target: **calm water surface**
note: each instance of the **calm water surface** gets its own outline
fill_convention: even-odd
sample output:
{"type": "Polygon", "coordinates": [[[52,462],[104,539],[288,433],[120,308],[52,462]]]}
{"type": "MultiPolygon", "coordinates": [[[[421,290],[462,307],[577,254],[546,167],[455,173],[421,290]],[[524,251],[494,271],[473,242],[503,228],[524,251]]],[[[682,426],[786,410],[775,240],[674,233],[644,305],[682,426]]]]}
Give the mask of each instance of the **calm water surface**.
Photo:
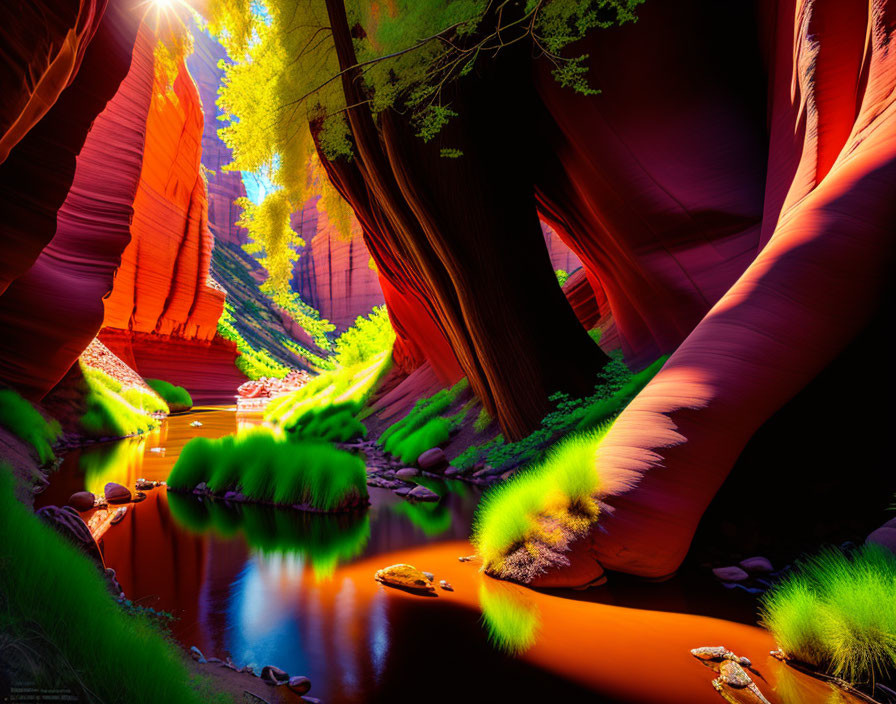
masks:
{"type": "MultiPolygon", "coordinates": [[[[753,659],[765,680],[761,689],[774,704],[846,701],[821,684],[797,678],[766,653],[774,646],[766,633],[752,626],[700,615],[714,612],[711,601],[686,584],[629,585],[587,593],[545,594],[489,579],[479,573],[477,564],[459,562],[456,557],[473,553],[466,539],[479,494],[461,482],[429,483],[442,498],[435,504],[413,504],[380,489],[371,489],[371,508],[360,516],[324,516],[253,506],[232,506],[154,490],[102,538],[101,547],[129,599],[176,615],[173,633],[186,646],[197,645],[207,656],[230,657],[239,665],[273,665],[312,678],[312,694],[328,702],[393,702],[421,698],[428,702],[529,700],[617,702],[720,702],[709,682],[715,675],[687,654],[694,646],[723,644],[753,659]],[[405,561],[449,581],[456,590],[425,598],[386,588],[372,580],[375,569],[405,561]]],[[[210,408],[167,419],[161,428],[145,436],[70,452],[39,503],[63,505],[71,493],[86,488],[99,494],[109,480],[132,486],[138,477],[164,481],[184,444],[193,436],[218,437],[260,422],[260,416],[237,415],[233,409],[210,408]]]]}

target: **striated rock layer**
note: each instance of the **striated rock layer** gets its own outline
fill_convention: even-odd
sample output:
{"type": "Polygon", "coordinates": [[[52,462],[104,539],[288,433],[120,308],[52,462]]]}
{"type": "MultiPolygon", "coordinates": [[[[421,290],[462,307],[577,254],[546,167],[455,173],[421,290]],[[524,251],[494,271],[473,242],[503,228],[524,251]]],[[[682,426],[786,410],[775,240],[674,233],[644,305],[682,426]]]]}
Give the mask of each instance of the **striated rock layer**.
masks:
{"type": "Polygon", "coordinates": [[[99,335],[99,340],[127,364],[145,378],[158,378],[186,388],[196,405],[233,403],[239,386],[246,381],[246,377],[235,367],[235,360],[238,354],[235,343],[217,336],[209,340],[186,339],[182,337],[103,328],[99,335]]]}
{"type": "Polygon", "coordinates": [[[29,269],[56,232],[56,215],[71,187],[74,176],[76,160],[93,122],[116,92],[130,67],[132,50],[140,17],[123,3],[112,3],[103,15],[95,34],[84,52],[77,75],[42,118],[19,142],[0,166],[0,206],[3,216],[0,228],[0,296],[12,281],[29,269]]]}
{"type": "Polygon", "coordinates": [[[338,333],[351,325],[359,315],[366,315],[374,306],[383,304],[384,300],[377,273],[370,267],[370,258],[358,221],[352,218],[351,239],[344,238],[330,220],[322,202],[312,200],[300,215],[300,223],[294,216],[294,229],[302,232],[307,244],[295,266],[294,282],[297,290],[304,300],[319,311],[323,317],[336,325],[338,333]]]}
{"type": "MultiPolygon", "coordinates": [[[[97,40],[104,57],[94,57],[92,47],[71,90],[85,90],[97,80],[86,74],[105,60],[104,76],[129,63],[131,67],[114,96],[94,120],[94,101],[84,104],[87,113],[69,112],[69,130],[81,129],[77,117],[94,122],[77,156],[70,186],[58,211],[53,209],[53,199],[65,184],[57,179],[67,168],[65,153],[55,153],[65,135],[60,123],[66,116],[52,112],[18,145],[1,169],[6,186],[1,197],[12,199],[19,188],[28,189],[27,201],[10,205],[13,222],[4,221],[4,244],[20,242],[19,235],[31,237],[52,224],[56,233],[29,268],[13,280],[0,299],[0,323],[5,333],[0,339],[0,378],[31,397],[40,398],[60,380],[97,333],[103,321],[103,298],[109,291],[122,253],[130,238],[129,226],[140,170],[153,75],[153,39],[147,30],[141,30],[130,57],[136,24],[131,15],[119,13],[116,5],[106,13],[97,40]],[[35,230],[17,230],[17,213],[30,204],[35,230]],[[43,126],[47,120],[59,131],[50,136],[43,126]],[[31,161],[26,168],[19,156],[26,153],[31,161]],[[26,173],[10,173],[19,165],[26,173]]],[[[75,100],[64,96],[56,107],[73,109],[75,100]]],[[[16,264],[15,255],[3,262],[16,264]]]]}

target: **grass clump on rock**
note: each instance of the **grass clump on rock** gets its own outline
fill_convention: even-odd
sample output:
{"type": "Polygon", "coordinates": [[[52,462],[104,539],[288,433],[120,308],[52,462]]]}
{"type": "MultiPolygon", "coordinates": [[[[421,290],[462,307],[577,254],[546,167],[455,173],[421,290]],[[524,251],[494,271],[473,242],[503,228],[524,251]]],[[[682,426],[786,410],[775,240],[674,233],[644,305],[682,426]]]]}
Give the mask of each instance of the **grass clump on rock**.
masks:
{"type": "Polygon", "coordinates": [[[188,410],[192,408],[193,404],[192,398],[184,387],[177,386],[161,379],[145,379],[147,385],[155,391],[167,404],[171,412],[179,412],[188,410]]]}
{"type": "Polygon", "coordinates": [[[881,546],[866,544],[848,556],[837,550],[828,550],[797,565],[794,572],[767,592],[761,599],[762,622],[771,632],[780,648],[787,657],[853,683],[869,682],[878,679],[892,680],[896,674],[896,555],[881,546]]]}
{"type": "Polygon", "coordinates": [[[0,657],[22,681],[34,680],[36,685],[54,689],[69,688],[80,701],[189,704],[208,702],[223,704],[231,699],[209,692],[207,682],[190,676],[182,653],[144,616],[127,613],[112,597],[97,565],[13,498],[13,482],[9,469],[0,465],[0,552],[0,657]],[[102,637],[87,638],[100,628],[102,637]]]}
{"type": "Polygon", "coordinates": [[[55,456],[52,446],[62,432],[58,422],[46,420],[36,409],[32,404],[16,392],[10,389],[0,389],[0,425],[18,437],[32,446],[37,453],[41,464],[47,464],[55,460],[55,456]]]}
{"type": "Polygon", "coordinates": [[[319,441],[292,441],[265,428],[258,428],[218,439],[195,438],[186,445],[169,476],[168,487],[175,491],[191,491],[204,482],[209,493],[220,495],[232,491],[253,502],[299,507],[303,509],[328,512],[351,509],[367,502],[366,472],[364,464],[360,458],[319,441]]]}
{"type": "Polygon", "coordinates": [[[595,465],[595,452],[608,427],[601,428],[570,436],[550,450],[544,460],[521,471],[509,480],[490,489],[484,496],[477,510],[473,531],[473,541],[488,573],[504,578],[527,582],[550,567],[563,562],[562,554],[573,540],[584,535],[598,519],[599,505],[597,498],[601,488],[600,476],[595,465]]]}
{"type": "Polygon", "coordinates": [[[137,387],[124,388],[121,382],[102,371],[82,364],[81,366],[86,386],[85,401],[85,410],[80,419],[80,424],[86,435],[94,437],[124,437],[145,432],[157,426],[159,422],[149,414],[158,412],[167,413],[169,408],[162,399],[151,392],[137,387]]]}

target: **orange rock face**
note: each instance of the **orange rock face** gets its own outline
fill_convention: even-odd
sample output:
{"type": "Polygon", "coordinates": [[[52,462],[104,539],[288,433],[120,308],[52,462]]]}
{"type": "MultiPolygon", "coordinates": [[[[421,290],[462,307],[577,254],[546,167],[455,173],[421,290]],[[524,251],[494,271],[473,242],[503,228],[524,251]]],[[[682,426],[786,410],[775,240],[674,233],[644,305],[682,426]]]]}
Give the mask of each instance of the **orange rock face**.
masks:
{"type": "Polygon", "coordinates": [[[161,84],[157,75],[147,122],[143,164],[135,201],[130,243],[124,251],[112,293],[105,303],[104,326],[144,333],[156,333],[206,341],[214,337],[218,319],[223,311],[224,293],[208,277],[213,239],[208,228],[206,186],[200,168],[203,116],[196,87],[182,64],[172,89],[161,84]]]}

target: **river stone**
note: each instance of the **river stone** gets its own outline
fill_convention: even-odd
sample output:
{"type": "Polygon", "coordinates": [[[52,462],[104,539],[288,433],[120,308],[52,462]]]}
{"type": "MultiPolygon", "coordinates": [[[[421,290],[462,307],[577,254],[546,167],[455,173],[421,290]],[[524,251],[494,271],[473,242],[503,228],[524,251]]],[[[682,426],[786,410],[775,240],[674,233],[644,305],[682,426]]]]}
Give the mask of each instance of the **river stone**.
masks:
{"type": "Polygon", "coordinates": [[[439,472],[448,466],[448,461],[442,449],[437,447],[424,452],[417,458],[417,464],[420,469],[424,471],[435,472],[439,472]]]}
{"type": "Polygon", "coordinates": [[[191,646],[190,650],[191,656],[197,663],[203,664],[207,662],[201,651],[195,646],[191,646]]]}
{"type": "Polygon", "coordinates": [[[453,589],[452,585],[445,580],[440,580],[439,584],[442,589],[446,591],[453,591],[453,589]]]}
{"type": "Polygon", "coordinates": [[[93,509],[94,507],[96,497],[92,492],[86,491],[81,491],[71,495],[68,501],[68,505],[78,511],[83,512],[93,509]]]}
{"type": "Polygon", "coordinates": [[[311,682],[308,677],[300,676],[296,676],[289,678],[288,687],[297,694],[301,696],[307,693],[311,688],[311,682]]]}
{"type": "Polygon", "coordinates": [[[444,472],[444,476],[451,478],[458,476],[462,472],[458,468],[453,466],[449,466],[444,472]]]}
{"type": "Polygon", "coordinates": [[[746,672],[738,663],[731,660],[723,660],[718,668],[723,681],[730,686],[739,689],[749,687],[753,682],[751,678],[746,672]]]}
{"type": "Polygon", "coordinates": [[[399,478],[409,478],[417,476],[421,473],[417,468],[402,468],[395,472],[395,476],[399,478]]]}
{"type": "Polygon", "coordinates": [[[411,488],[406,486],[402,486],[393,490],[393,494],[394,493],[399,496],[404,497],[408,496],[411,492],[411,488]]]}
{"type": "Polygon", "coordinates": [[[128,506],[122,506],[117,509],[110,522],[110,525],[115,525],[123,520],[127,512],[128,506]]]}
{"type": "Polygon", "coordinates": [[[108,482],[104,488],[104,494],[108,503],[125,503],[130,502],[132,498],[130,490],[120,484],[112,482],[108,482]]]}
{"type": "Polygon", "coordinates": [[[274,666],[264,666],[261,673],[261,679],[271,685],[279,685],[287,683],[290,679],[288,673],[281,669],[274,666]]]}
{"type": "Polygon", "coordinates": [[[714,568],[712,571],[716,578],[724,582],[741,582],[747,580],[749,576],[745,570],[737,566],[728,566],[724,567],[714,568]]]}
{"type": "Polygon", "coordinates": [[[438,501],[440,496],[428,488],[422,485],[418,485],[409,492],[407,496],[410,498],[420,501],[438,501]]]}
{"type": "Polygon", "coordinates": [[[760,556],[755,556],[753,557],[747,558],[739,562],[739,566],[749,574],[768,573],[772,572],[774,569],[772,564],[767,558],[760,556]]]}
{"type": "Polygon", "coordinates": [[[408,564],[395,564],[377,571],[374,576],[375,580],[385,585],[399,587],[424,592],[434,592],[435,589],[431,581],[418,569],[408,564]]]}
{"type": "Polygon", "coordinates": [[[888,549],[892,552],[896,553],[896,519],[891,519],[882,526],[868,535],[866,543],[876,544],[888,549]]]}

